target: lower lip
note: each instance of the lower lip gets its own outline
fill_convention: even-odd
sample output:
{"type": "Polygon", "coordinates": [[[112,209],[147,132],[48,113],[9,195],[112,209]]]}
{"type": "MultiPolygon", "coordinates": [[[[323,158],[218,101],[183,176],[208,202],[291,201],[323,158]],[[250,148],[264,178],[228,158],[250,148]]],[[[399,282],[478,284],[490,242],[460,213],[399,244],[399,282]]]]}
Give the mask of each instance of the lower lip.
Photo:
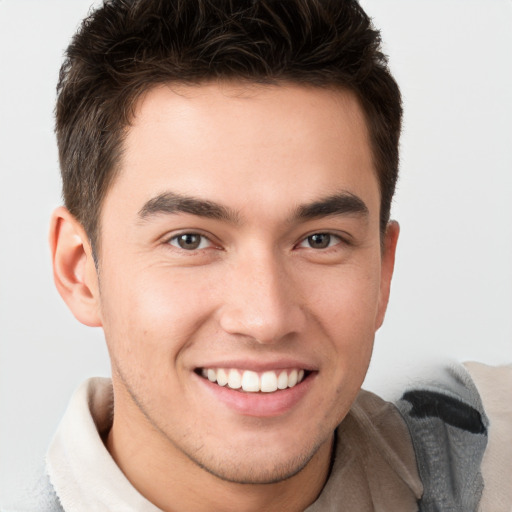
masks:
{"type": "Polygon", "coordinates": [[[278,416],[286,413],[295,407],[305,396],[310,390],[316,375],[313,373],[292,388],[268,393],[261,392],[255,393],[234,390],[226,386],[222,387],[202,377],[195,374],[195,376],[209,393],[213,394],[216,400],[223,403],[236,412],[247,416],[262,417],[269,417],[278,416]]]}

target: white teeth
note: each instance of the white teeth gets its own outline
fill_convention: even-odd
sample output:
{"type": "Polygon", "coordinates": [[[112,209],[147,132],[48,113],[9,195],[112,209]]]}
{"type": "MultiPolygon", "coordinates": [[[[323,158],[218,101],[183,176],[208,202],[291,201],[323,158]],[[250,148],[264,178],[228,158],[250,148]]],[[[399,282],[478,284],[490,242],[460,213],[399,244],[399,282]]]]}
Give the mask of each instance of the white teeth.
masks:
{"type": "Polygon", "coordinates": [[[288,386],[288,376],[286,372],[284,371],[282,372],[281,372],[277,380],[277,385],[278,389],[282,390],[287,388],[288,386]]]}
{"type": "Polygon", "coordinates": [[[242,390],[249,392],[256,392],[260,391],[260,385],[259,378],[257,373],[252,371],[244,371],[242,378],[242,390]]]}
{"type": "Polygon", "coordinates": [[[232,368],[230,369],[221,368],[217,369],[209,368],[204,368],[200,371],[202,376],[211,382],[215,382],[221,386],[227,386],[232,389],[241,389],[246,392],[260,392],[269,393],[293,387],[299,383],[304,379],[305,373],[304,369],[293,369],[288,371],[284,370],[280,371],[279,375],[274,371],[267,371],[260,374],[256,372],[248,370],[244,371],[232,368]]]}
{"type": "Polygon", "coordinates": [[[217,383],[221,386],[225,386],[228,382],[228,376],[225,370],[223,369],[219,369],[217,372],[217,383]]]}
{"type": "Polygon", "coordinates": [[[272,392],[277,390],[277,377],[275,372],[271,371],[268,371],[263,373],[261,377],[260,390],[263,392],[272,392]]]}
{"type": "Polygon", "coordinates": [[[238,389],[242,387],[241,375],[237,370],[233,369],[230,369],[228,375],[228,387],[234,389],[238,389]]]}

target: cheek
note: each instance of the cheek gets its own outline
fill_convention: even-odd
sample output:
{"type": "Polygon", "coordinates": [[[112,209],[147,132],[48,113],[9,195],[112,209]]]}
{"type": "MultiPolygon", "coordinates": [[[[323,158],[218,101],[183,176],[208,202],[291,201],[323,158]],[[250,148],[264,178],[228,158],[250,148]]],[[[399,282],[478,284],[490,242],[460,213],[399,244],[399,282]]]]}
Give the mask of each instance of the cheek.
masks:
{"type": "Polygon", "coordinates": [[[380,268],[378,264],[346,267],[337,269],[331,273],[325,291],[321,293],[317,290],[310,305],[312,314],[316,318],[325,334],[326,341],[318,345],[318,351],[322,353],[328,358],[334,357],[336,362],[332,369],[334,379],[338,376],[358,382],[363,379],[372,353],[375,330],[375,321],[378,310],[379,296],[380,268]]]}
{"type": "Polygon", "coordinates": [[[142,367],[144,363],[159,364],[177,357],[180,351],[192,340],[194,335],[208,316],[212,307],[207,283],[202,279],[192,276],[190,272],[182,272],[175,269],[154,268],[149,271],[135,272],[128,280],[115,271],[102,279],[102,316],[105,333],[110,351],[125,358],[137,359],[137,366],[142,367]]]}
{"type": "Polygon", "coordinates": [[[374,324],[378,309],[380,285],[380,265],[377,260],[365,265],[357,264],[336,268],[322,277],[312,275],[308,289],[315,290],[310,302],[326,324],[335,329],[350,332],[365,332],[367,328],[374,332],[374,324]],[[323,283],[322,287],[315,286],[315,283],[323,283]]]}

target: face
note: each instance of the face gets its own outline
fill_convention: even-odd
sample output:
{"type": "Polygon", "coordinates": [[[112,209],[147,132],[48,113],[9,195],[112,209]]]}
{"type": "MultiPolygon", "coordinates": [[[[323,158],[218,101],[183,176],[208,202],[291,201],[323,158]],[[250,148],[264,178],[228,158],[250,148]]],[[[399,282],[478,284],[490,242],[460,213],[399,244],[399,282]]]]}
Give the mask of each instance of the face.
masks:
{"type": "Polygon", "coordinates": [[[175,88],[158,87],[141,99],[126,138],[120,173],[106,196],[101,216],[101,251],[99,257],[99,310],[111,357],[116,404],[114,428],[137,430],[158,453],[183,458],[225,480],[258,483],[276,481],[292,476],[331,442],[333,431],[349,409],[361,385],[369,363],[374,335],[384,316],[395,242],[391,241],[382,253],[379,226],[379,193],[364,118],[356,99],[347,92],[295,86],[252,86],[225,84],[175,88]]]}

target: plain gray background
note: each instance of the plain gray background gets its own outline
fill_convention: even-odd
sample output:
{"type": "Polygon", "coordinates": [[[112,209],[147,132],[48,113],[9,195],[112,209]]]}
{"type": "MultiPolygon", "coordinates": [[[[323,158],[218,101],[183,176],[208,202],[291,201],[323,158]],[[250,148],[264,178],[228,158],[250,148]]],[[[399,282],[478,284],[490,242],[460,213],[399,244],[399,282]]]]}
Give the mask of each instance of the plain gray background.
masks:
{"type": "MultiPolygon", "coordinates": [[[[474,360],[498,364],[512,361],[512,0],[363,0],[364,6],[382,32],[391,67],[401,86],[404,98],[405,122],[402,144],[401,179],[392,213],[402,227],[390,307],[384,327],[379,332],[366,387],[392,399],[406,384],[434,375],[438,367],[455,361],[474,360]]],[[[88,376],[109,374],[108,359],[101,331],[81,326],[68,311],[53,287],[47,238],[48,220],[52,209],[60,204],[60,185],[52,115],[57,76],[64,49],[79,22],[88,10],[91,0],[0,0],[0,475],[0,495],[5,500],[43,455],[74,388],[88,376]]]]}

